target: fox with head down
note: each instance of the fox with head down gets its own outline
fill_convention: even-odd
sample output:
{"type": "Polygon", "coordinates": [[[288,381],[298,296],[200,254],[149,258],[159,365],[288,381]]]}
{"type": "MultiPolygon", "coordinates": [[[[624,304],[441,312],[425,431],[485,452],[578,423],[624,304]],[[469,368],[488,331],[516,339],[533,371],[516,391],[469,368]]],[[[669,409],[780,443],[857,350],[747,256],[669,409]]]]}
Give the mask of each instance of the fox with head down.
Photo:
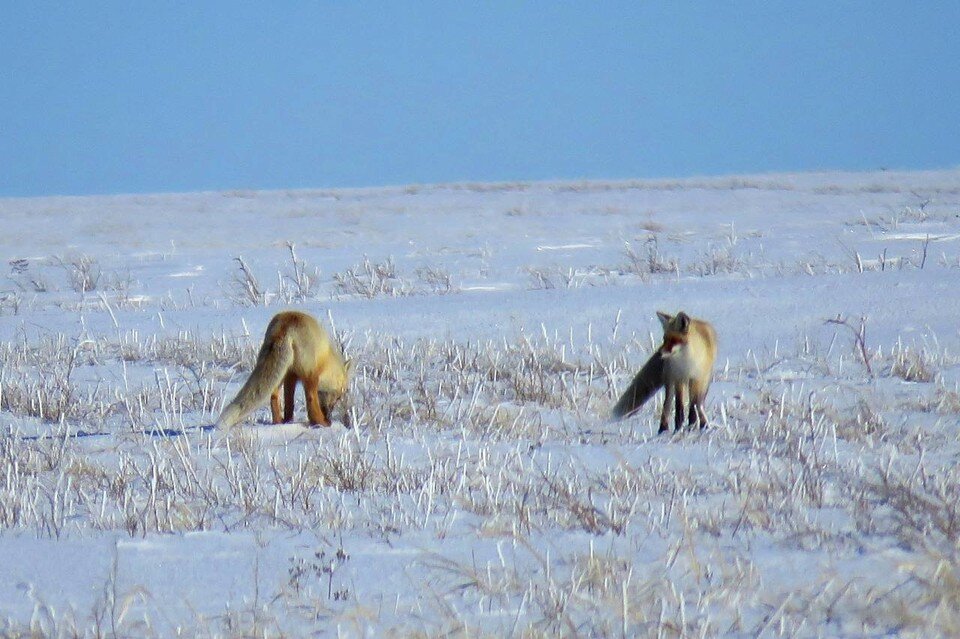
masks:
{"type": "Polygon", "coordinates": [[[303,385],[309,424],[329,426],[331,411],[347,390],[352,365],[342,354],[316,319],[305,313],[297,311],[286,311],[276,314],[269,324],[253,370],[249,378],[233,400],[223,410],[217,421],[217,428],[229,428],[270,399],[273,423],[291,422],[294,414],[294,394],[298,383],[303,385]],[[283,405],[280,400],[281,386],[283,390],[283,405]]]}

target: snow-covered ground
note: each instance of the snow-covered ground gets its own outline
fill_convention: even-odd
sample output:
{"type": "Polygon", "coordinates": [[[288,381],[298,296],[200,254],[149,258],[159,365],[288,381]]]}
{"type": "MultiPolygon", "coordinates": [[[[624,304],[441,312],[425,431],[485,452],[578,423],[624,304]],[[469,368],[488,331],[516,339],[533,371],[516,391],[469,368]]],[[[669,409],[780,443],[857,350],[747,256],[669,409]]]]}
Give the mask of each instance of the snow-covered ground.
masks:
{"type": "Polygon", "coordinates": [[[624,182],[469,184],[370,189],[0,200],[0,252],[7,270],[0,294],[0,632],[54,635],[411,636],[956,636],[960,626],[960,170],[929,172],[830,173],[624,182]],[[287,306],[311,311],[332,327],[358,366],[349,401],[351,427],[270,426],[266,407],[229,434],[207,428],[246,377],[270,315],[287,306]],[[632,419],[610,423],[607,412],[660,338],[655,310],[682,310],[715,324],[721,351],[706,409],[713,425],[704,431],[657,437],[654,402],[632,419]]]}

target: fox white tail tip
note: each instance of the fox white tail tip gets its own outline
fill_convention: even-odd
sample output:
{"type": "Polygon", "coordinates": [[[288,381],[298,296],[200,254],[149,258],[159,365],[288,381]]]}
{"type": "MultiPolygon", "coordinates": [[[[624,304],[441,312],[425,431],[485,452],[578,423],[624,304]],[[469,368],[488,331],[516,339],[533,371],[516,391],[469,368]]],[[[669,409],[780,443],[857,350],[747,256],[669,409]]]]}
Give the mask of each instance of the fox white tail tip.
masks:
{"type": "Polygon", "coordinates": [[[231,404],[226,407],[217,420],[215,425],[217,429],[226,429],[234,426],[239,421],[241,416],[239,410],[235,405],[231,404]]]}

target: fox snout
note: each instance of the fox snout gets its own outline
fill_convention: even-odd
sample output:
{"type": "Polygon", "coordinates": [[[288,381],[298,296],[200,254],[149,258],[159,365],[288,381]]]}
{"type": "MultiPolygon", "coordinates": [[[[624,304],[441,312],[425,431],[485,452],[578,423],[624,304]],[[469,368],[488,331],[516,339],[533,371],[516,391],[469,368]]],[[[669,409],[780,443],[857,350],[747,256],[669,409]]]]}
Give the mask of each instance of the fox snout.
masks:
{"type": "Polygon", "coordinates": [[[670,357],[680,352],[685,345],[684,340],[678,336],[666,336],[660,350],[661,357],[670,357]]]}

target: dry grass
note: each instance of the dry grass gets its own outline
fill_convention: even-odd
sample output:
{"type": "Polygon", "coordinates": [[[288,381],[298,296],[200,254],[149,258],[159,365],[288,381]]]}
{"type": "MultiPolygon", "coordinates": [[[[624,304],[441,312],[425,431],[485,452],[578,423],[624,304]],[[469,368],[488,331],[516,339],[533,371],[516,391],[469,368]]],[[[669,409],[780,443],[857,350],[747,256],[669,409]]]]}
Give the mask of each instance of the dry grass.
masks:
{"type": "MultiPolygon", "coordinates": [[[[137,537],[195,531],[289,533],[336,530],[341,540],[318,555],[292,557],[288,580],[246,605],[196,622],[196,633],[261,636],[292,635],[320,624],[435,634],[638,636],[952,634],[957,628],[960,475],[952,466],[950,433],[930,422],[954,415],[960,400],[937,373],[957,362],[934,342],[921,347],[862,342],[878,378],[870,380],[861,366],[841,366],[851,353],[799,335],[794,347],[754,353],[720,370],[707,406],[714,425],[705,432],[655,437],[654,405],[634,419],[610,424],[604,420],[621,387],[648,353],[636,339],[617,335],[617,324],[608,335],[518,332],[500,340],[404,339],[371,332],[339,335],[360,364],[351,392],[352,429],[308,430],[291,439],[270,440],[271,427],[250,426],[227,433],[194,429],[210,421],[252,363],[256,344],[246,335],[178,333],[161,336],[128,331],[94,337],[47,336],[3,343],[1,404],[8,415],[47,422],[39,439],[11,430],[0,438],[0,530],[56,539],[115,532],[137,537]],[[358,586],[353,544],[370,537],[417,548],[410,570],[428,585],[417,597],[400,596],[387,615],[358,586]],[[800,556],[825,569],[784,573],[779,562],[800,556]],[[902,380],[922,386],[925,401],[904,404],[902,380]],[[794,382],[782,371],[805,371],[810,375],[794,382]],[[841,567],[862,561],[863,577],[841,567]]],[[[1,627],[8,634],[152,634],[160,618],[143,590],[119,591],[116,585],[91,611],[52,610],[38,599],[35,622],[1,627]]],[[[857,358],[859,330],[848,333],[857,358]]]]}

